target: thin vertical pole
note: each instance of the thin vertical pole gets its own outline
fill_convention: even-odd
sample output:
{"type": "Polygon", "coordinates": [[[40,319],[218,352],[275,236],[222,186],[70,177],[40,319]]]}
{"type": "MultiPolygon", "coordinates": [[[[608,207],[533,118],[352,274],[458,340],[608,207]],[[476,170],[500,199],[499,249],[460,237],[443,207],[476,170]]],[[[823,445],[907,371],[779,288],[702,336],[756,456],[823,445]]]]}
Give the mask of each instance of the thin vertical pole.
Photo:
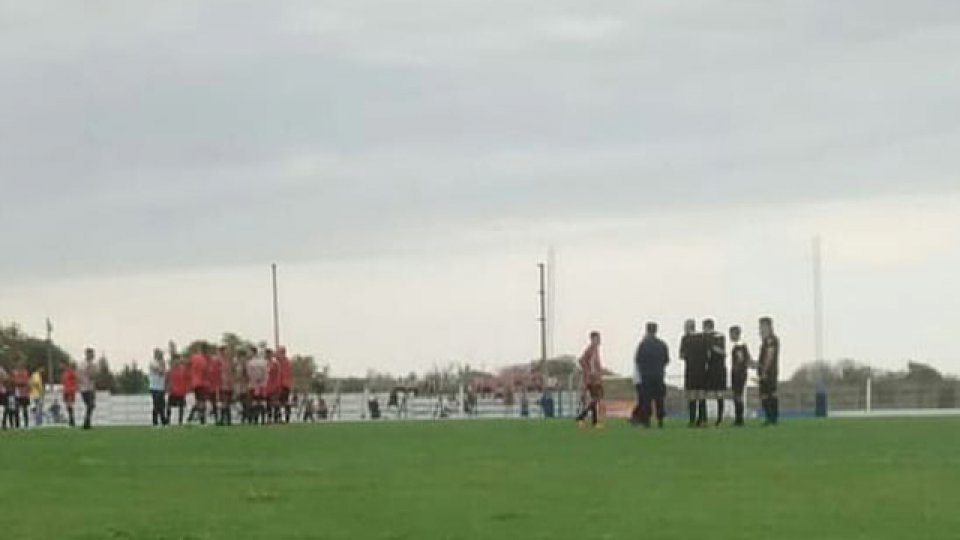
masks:
{"type": "Polygon", "coordinates": [[[272,265],[272,280],[273,302],[273,312],[274,334],[274,348],[279,350],[280,342],[279,306],[278,297],[277,270],[277,266],[274,262],[272,265]]]}
{"type": "Polygon", "coordinates": [[[543,262],[538,264],[539,272],[539,280],[540,286],[539,290],[540,312],[539,322],[540,326],[541,366],[541,373],[544,378],[544,383],[546,383],[547,374],[547,329],[546,296],[546,266],[543,262]]]}
{"type": "Polygon", "coordinates": [[[546,290],[547,298],[546,305],[547,327],[547,352],[548,358],[555,356],[556,332],[558,325],[557,276],[558,268],[555,248],[551,245],[548,250],[547,266],[546,271],[546,290]]]}
{"type": "Polygon", "coordinates": [[[52,329],[53,331],[52,323],[48,317],[46,320],[46,342],[47,364],[47,385],[49,390],[52,394],[53,388],[53,377],[52,344],[52,329]]]}
{"type": "Polygon", "coordinates": [[[823,300],[822,277],[822,244],[820,236],[816,236],[813,241],[813,265],[814,321],[815,343],[815,360],[822,363],[825,359],[824,354],[823,300]]]}

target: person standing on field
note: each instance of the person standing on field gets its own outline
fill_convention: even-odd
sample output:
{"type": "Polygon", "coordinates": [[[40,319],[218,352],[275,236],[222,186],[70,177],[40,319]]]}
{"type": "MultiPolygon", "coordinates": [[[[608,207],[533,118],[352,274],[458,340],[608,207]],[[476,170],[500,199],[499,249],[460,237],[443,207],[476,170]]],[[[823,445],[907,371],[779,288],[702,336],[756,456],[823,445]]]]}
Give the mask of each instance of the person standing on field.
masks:
{"type": "Polygon", "coordinates": [[[83,427],[84,431],[92,428],[92,420],[95,407],[96,391],[95,383],[97,371],[95,363],[95,351],[91,348],[85,349],[85,357],[84,364],[79,371],[78,376],[78,385],[85,408],[85,413],[83,427]]]}
{"type": "Polygon", "coordinates": [[[579,360],[579,364],[583,377],[584,392],[588,399],[587,405],[577,418],[577,422],[581,427],[585,426],[586,417],[590,414],[592,425],[600,429],[604,428],[605,414],[605,409],[602,401],[604,397],[604,391],[602,379],[603,369],[600,357],[601,335],[595,331],[590,334],[590,343],[579,360]]]}
{"type": "Polygon", "coordinates": [[[172,408],[178,408],[178,425],[182,425],[184,418],[184,410],[186,403],[186,396],[189,386],[190,376],[186,362],[174,352],[171,357],[171,366],[167,376],[169,392],[165,416],[168,426],[172,421],[172,408]]]}
{"type": "Polygon", "coordinates": [[[75,427],[75,404],[77,389],[77,375],[74,364],[68,361],[63,364],[61,374],[62,397],[67,411],[69,427],[75,427]]]}
{"type": "Polygon", "coordinates": [[[216,350],[208,357],[208,361],[205,380],[206,382],[205,387],[207,395],[207,400],[211,406],[211,413],[217,426],[221,424],[219,416],[219,401],[223,376],[223,356],[221,353],[222,347],[220,350],[216,350]]]}
{"type": "Polygon", "coordinates": [[[768,317],[763,317],[759,324],[762,343],[759,354],[758,372],[760,384],[760,395],[762,407],[766,418],[764,426],[776,426],[779,420],[779,403],[777,393],[779,366],[780,342],[774,331],[773,320],[768,317]]]}
{"type": "Polygon", "coordinates": [[[18,365],[14,370],[12,375],[14,386],[16,414],[18,428],[22,422],[23,428],[29,428],[29,411],[30,395],[29,382],[30,376],[24,361],[20,361],[18,365]]]}
{"type": "Polygon", "coordinates": [[[748,346],[741,342],[742,329],[738,326],[732,326],[729,331],[729,335],[731,343],[731,384],[735,409],[735,426],[740,427],[744,425],[745,401],[745,392],[748,375],[748,369],[752,363],[748,346]]]}
{"type": "Polygon", "coordinates": [[[8,421],[11,428],[13,428],[15,423],[11,414],[12,409],[9,405],[10,388],[11,380],[9,373],[0,364],[0,405],[3,409],[2,420],[2,429],[5,430],[8,428],[8,421]]]}
{"type": "MultiPolygon", "coordinates": [[[[699,401],[705,398],[702,389],[706,373],[706,361],[705,356],[702,352],[702,337],[696,333],[696,320],[690,319],[684,323],[684,335],[681,341],[679,352],[680,357],[685,363],[684,387],[688,402],[689,422],[689,427],[696,427],[698,423],[699,411],[699,401]]],[[[703,416],[705,417],[706,411],[705,400],[703,406],[703,416]]]]}
{"type": "Polygon", "coordinates": [[[267,422],[274,423],[279,423],[281,418],[279,397],[280,395],[280,368],[278,359],[271,349],[267,349],[265,352],[267,364],[267,385],[266,394],[268,413],[267,418],[267,422]]]}
{"type": "Polygon", "coordinates": [[[43,422],[44,402],[44,395],[45,393],[43,375],[43,369],[42,367],[35,370],[31,375],[29,381],[29,386],[30,400],[33,407],[34,417],[36,426],[42,426],[43,422]]]}
{"type": "Polygon", "coordinates": [[[154,350],[154,360],[150,368],[148,379],[149,388],[152,400],[152,422],[153,426],[164,426],[169,424],[166,414],[166,368],[163,351],[159,348],[154,350]]]}
{"type": "Polygon", "coordinates": [[[720,427],[723,421],[725,398],[727,387],[726,342],[724,335],[716,331],[714,320],[706,319],[703,324],[703,336],[707,356],[706,369],[706,389],[709,397],[717,401],[717,420],[715,426],[720,427]]]}
{"type": "Polygon", "coordinates": [[[657,323],[649,322],[646,327],[646,334],[638,348],[635,360],[636,366],[640,374],[641,396],[640,421],[643,426],[649,428],[651,424],[652,409],[655,405],[658,425],[662,429],[664,424],[666,388],[665,379],[666,367],[669,363],[669,351],[667,345],[657,337],[658,327],[657,323]]]}
{"type": "Polygon", "coordinates": [[[245,424],[252,423],[252,408],[253,398],[248,381],[247,371],[249,360],[249,351],[245,348],[240,348],[236,353],[236,361],[233,367],[234,371],[233,386],[234,394],[234,398],[239,401],[241,408],[241,423],[245,424]]]}
{"type": "Polygon", "coordinates": [[[291,414],[291,398],[293,378],[292,375],[292,366],[285,347],[282,346],[278,348],[277,360],[279,371],[279,404],[283,407],[284,419],[284,423],[290,424],[291,414]]]}
{"type": "Polygon", "coordinates": [[[251,424],[264,423],[267,415],[265,405],[267,397],[267,362],[263,355],[254,349],[252,353],[252,357],[247,366],[247,374],[249,391],[252,397],[251,404],[251,424]]]}
{"type": "Polygon", "coordinates": [[[232,425],[232,407],[234,392],[234,377],[235,371],[233,359],[229,349],[221,346],[219,355],[221,359],[221,372],[217,398],[220,405],[218,420],[219,425],[229,426],[232,425]]]}
{"type": "Polygon", "coordinates": [[[206,344],[200,344],[189,358],[189,371],[191,387],[194,392],[194,404],[188,416],[188,423],[198,418],[202,425],[206,425],[206,409],[207,391],[206,386],[207,382],[208,350],[206,344]]]}

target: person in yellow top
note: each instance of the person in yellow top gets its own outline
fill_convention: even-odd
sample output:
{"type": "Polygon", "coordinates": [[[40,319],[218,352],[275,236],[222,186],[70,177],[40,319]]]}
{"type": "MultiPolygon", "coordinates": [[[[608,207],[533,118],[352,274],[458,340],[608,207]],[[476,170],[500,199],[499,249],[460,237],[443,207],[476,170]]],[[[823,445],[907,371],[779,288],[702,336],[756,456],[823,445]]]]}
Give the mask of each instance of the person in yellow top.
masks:
{"type": "Polygon", "coordinates": [[[43,374],[43,369],[42,367],[35,370],[31,375],[29,379],[29,392],[30,400],[33,406],[35,422],[35,426],[41,426],[43,422],[43,399],[44,395],[43,374]]]}

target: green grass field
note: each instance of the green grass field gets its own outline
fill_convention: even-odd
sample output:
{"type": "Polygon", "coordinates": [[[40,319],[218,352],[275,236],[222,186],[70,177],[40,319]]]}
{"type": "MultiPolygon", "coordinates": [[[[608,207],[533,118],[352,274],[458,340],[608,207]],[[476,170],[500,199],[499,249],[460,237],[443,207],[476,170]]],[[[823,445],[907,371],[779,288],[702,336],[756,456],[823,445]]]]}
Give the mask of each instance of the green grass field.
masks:
{"type": "Polygon", "coordinates": [[[63,538],[223,539],[242,538],[395,539],[612,539],[629,538],[686,539],[863,539],[956,538],[960,533],[960,419],[794,421],[772,430],[752,426],[746,429],[641,431],[616,423],[604,431],[579,431],[569,422],[482,421],[476,422],[352,424],[222,429],[105,428],[89,432],[50,430],[0,434],[0,536],[17,540],[63,538]]]}

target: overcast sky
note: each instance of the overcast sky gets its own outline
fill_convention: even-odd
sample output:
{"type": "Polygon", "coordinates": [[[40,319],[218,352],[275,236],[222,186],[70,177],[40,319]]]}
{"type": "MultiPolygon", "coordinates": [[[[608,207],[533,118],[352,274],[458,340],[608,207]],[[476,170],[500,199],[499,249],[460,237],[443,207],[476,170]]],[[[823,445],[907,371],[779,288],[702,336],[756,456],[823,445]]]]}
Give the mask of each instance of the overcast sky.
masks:
{"type": "Polygon", "coordinates": [[[106,352],[114,364],[147,357],[153,346],[231,330],[264,339],[271,335],[269,263],[280,263],[283,334],[291,349],[327,360],[336,374],[420,370],[456,360],[490,368],[537,356],[536,265],[553,245],[557,258],[555,352],[579,352],[590,329],[605,332],[607,364],[626,374],[644,320],[659,320],[673,349],[684,317],[715,317],[721,326],[743,324],[754,346],[756,318],[767,314],[777,318],[787,371],[813,358],[811,238],[823,235],[828,358],[850,357],[893,369],[914,358],[960,374],[956,337],[960,307],[960,3],[937,0],[607,2],[483,0],[296,2],[32,2],[0,0],[0,318],[41,334],[46,315],[54,319],[57,340],[77,355],[87,343],[106,352]]]}

